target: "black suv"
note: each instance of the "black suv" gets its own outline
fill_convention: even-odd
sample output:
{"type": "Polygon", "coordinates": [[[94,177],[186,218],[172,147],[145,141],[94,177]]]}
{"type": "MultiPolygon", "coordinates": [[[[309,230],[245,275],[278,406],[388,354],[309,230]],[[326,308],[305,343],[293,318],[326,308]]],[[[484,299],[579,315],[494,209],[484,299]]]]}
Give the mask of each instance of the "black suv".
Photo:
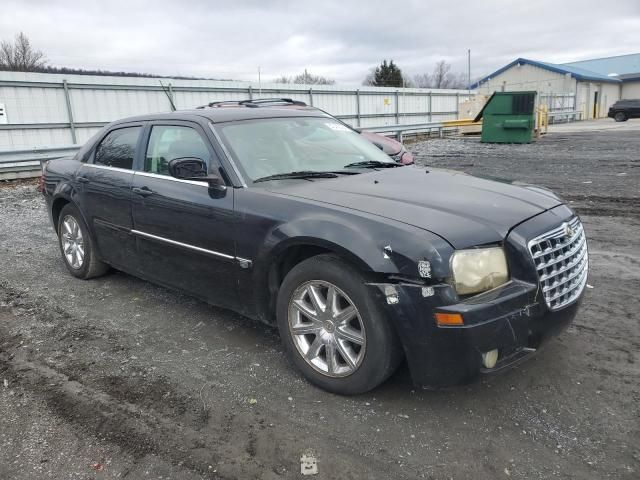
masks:
{"type": "Polygon", "coordinates": [[[634,100],[620,100],[614,103],[609,109],[608,113],[608,117],[615,119],[616,122],[622,122],[627,120],[631,118],[640,118],[640,99],[636,99],[634,100]]]}
{"type": "Polygon", "coordinates": [[[85,144],[73,158],[53,160],[44,165],[42,187],[65,265],[73,276],[86,279],[106,273],[112,267],[277,326],[290,359],[310,381],[330,391],[347,395],[367,391],[384,381],[406,357],[415,383],[435,387],[468,381],[481,373],[491,373],[528,357],[549,337],[565,328],[576,313],[587,280],[588,258],[585,234],[577,215],[554,194],[542,188],[494,182],[461,173],[400,165],[367,140],[332,117],[314,109],[236,107],[204,109],[135,117],[111,123],[85,144]]]}

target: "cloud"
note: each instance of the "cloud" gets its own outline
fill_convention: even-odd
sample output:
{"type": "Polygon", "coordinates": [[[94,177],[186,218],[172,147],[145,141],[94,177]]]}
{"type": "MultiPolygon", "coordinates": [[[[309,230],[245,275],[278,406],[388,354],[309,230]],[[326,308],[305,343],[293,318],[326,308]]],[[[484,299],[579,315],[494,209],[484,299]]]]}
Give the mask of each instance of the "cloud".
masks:
{"type": "Polygon", "coordinates": [[[70,0],[63,2],[5,0],[0,26],[3,37],[8,40],[21,29],[29,36],[33,44],[44,51],[52,65],[237,79],[256,79],[259,65],[264,79],[300,73],[304,69],[334,78],[340,83],[359,84],[370,69],[384,58],[393,59],[408,75],[431,71],[436,60],[447,59],[457,71],[466,71],[467,48],[472,49],[472,73],[474,77],[486,74],[520,56],[553,62],[638,52],[637,33],[640,29],[640,3],[636,0],[615,1],[615,8],[605,2],[590,0],[519,2],[503,0],[445,2],[369,0],[365,1],[271,1],[237,0],[232,2],[199,0],[110,1],[70,0]]]}

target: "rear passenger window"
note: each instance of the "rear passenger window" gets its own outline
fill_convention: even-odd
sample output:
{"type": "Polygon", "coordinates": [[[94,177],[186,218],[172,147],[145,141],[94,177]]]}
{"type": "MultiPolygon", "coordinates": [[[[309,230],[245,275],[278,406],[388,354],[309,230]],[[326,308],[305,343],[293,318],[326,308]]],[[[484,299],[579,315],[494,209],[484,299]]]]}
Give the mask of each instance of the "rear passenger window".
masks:
{"type": "Polygon", "coordinates": [[[94,162],[96,164],[126,169],[132,169],[134,157],[139,135],[142,127],[129,127],[111,131],[99,145],[96,150],[94,162]]]}
{"type": "Polygon", "coordinates": [[[164,175],[169,175],[168,164],[171,160],[178,158],[184,158],[188,157],[202,159],[209,167],[211,159],[211,156],[204,140],[200,134],[193,128],[181,126],[153,126],[151,132],[145,158],[144,171],[164,175]]]}

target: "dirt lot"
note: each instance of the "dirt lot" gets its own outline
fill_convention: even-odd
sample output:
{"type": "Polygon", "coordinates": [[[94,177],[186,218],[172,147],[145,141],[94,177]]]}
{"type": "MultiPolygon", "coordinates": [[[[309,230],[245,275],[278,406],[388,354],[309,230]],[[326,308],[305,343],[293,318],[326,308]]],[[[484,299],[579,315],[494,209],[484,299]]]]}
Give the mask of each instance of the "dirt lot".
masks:
{"type": "Polygon", "coordinates": [[[524,478],[637,479],[640,475],[640,167],[640,131],[555,133],[532,145],[483,145],[473,138],[433,140],[410,146],[421,163],[516,181],[534,182],[555,189],[583,215],[590,245],[591,275],[584,305],[573,326],[522,367],[468,386],[435,392],[415,390],[405,367],[380,389],[362,396],[345,398],[323,392],[304,382],[285,360],[276,332],[235,315],[118,272],[86,283],[66,274],[41,198],[30,185],[0,188],[0,479],[66,478],[184,478],[265,479],[300,478],[300,455],[309,448],[317,455],[319,472],[316,479],[468,479],[524,478]]]}

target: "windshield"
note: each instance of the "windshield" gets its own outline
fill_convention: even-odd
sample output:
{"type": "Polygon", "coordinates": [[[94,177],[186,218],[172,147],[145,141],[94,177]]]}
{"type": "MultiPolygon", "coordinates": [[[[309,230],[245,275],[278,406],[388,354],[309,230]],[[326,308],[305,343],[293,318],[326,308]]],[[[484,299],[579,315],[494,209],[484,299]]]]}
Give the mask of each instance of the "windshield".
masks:
{"type": "Polygon", "coordinates": [[[394,160],[385,154],[378,148],[360,135],[339,122],[329,118],[305,117],[291,117],[287,118],[275,118],[233,122],[215,125],[217,131],[245,175],[253,181],[265,177],[293,172],[333,172],[355,167],[349,165],[364,162],[378,162],[394,164],[394,160]]]}

